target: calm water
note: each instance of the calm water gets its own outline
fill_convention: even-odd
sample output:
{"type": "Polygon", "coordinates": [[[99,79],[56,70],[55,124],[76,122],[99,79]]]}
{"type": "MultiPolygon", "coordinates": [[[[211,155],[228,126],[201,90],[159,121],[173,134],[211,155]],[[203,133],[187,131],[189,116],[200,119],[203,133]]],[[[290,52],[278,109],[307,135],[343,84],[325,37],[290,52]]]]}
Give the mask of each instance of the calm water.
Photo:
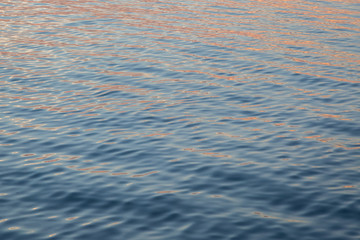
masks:
{"type": "Polygon", "coordinates": [[[156,0],[2,0],[0,4],[0,240],[74,239],[79,240],[291,240],[341,240],[360,239],[360,93],[360,2],[356,0],[251,0],[156,0]]]}

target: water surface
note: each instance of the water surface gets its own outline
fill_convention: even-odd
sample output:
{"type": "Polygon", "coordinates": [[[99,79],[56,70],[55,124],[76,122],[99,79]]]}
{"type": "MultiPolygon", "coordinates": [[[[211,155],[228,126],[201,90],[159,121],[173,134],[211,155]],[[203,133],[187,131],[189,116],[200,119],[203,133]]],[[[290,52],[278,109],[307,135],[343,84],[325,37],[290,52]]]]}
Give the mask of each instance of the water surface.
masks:
{"type": "Polygon", "coordinates": [[[360,238],[360,171],[359,167],[360,145],[359,81],[360,65],[360,3],[355,0],[300,0],[294,1],[272,0],[233,1],[197,0],[133,0],[2,0],[0,6],[0,239],[9,240],[73,239],[100,240],[136,239],[223,240],[291,240],[354,240],[360,238]]]}

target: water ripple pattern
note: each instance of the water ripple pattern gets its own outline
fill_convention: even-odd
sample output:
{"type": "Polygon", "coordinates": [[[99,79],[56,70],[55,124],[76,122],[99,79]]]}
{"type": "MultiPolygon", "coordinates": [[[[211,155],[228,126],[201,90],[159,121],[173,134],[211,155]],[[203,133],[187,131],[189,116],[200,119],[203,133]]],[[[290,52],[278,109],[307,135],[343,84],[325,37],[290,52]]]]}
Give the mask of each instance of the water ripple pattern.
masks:
{"type": "Polygon", "coordinates": [[[41,240],[45,239],[110,240],[350,240],[360,239],[360,91],[360,3],[356,0],[220,0],[1,0],[0,5],[0,240],[41,240]]]}

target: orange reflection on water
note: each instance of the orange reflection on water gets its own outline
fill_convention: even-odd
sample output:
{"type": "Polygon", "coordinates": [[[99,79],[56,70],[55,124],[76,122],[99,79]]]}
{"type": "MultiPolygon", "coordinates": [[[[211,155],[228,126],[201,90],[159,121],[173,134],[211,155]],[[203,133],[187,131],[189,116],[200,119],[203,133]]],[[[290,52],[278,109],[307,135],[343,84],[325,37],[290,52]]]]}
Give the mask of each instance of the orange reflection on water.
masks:
{"type": "Polygon", "coordinates": [[[8,221],[10,219],[0,219],[0,223],[2,223],[8,221]]]}
{"type": "MultiPolygon", "coordinates": [[[[43,154],[42,156],[35,158],[31,158],[23,160],[25,161],[33,161],[42,160],[53,156],[57,154],[55,153],[49,153],[47,154],[43,154]]],[[[33,156],[35,155],[31,155],[29,156],[33,156]]]]}
{"type": "Polygon", "coordinates": [[[212,195],[209,197],[216,198],[222,198],[224,196],[222,195],[212,195]]]}
{"type": "Polygon", "coordinates": [[[204,153],[200,153],[207,156],[215,157],[219,157],[222,158],[222,157],[226,158],[230,158],[232,157],[231,155],[223,154],[216,152],[202,152],[204,153]]]}
{"type": "Polygon", "coordinates": [[[320,135],[315,135],[313,136],[307,136],[303,138],[307,138],[310,139],[313,138],[319,138],[322,136],[320,135]]]}
{"type": "Polygon", "coordinates": [[[9,227],[8,230],[17,230],[21,228],[17,226],[12,226],[14,227],[9,227]]]}
{"type": "MultiPolygon", "coordinates": [[[[179,2],[175,6],[172,1],[147,0],[143,1],[124,1],[120,4],[104,2],[94,7],[89,0],[40,0],[36,3],[49,3],[41,9],[29,5],[30,1],[17,1],[19,5],[3,6],[0,30],[5,30],[16,22],[22,30],[0,36],[0,42],[6,46],[12,45],[13,49],[0,52],[4,59],[36,61],[44,70],[13,66],[0,60],[0,66],[19,71],[22,75],[11,75],[11,78],[27,78],[39,75],[62,75],[54,70],[47,69],[51,64],[45,59],[57,57],[55,53],[40,48],[55,48],[66,49],[69,63],[62,70],[94,71],[106,77],[112,76],[117,82],[135,80],[128,85],[110,84],[101,84],[96,81],[84,80],[61,80],[65,84],[90,88],[83,91],[65,91],[61,93],[54,91],[50,94],[39,94],[35,97],[23,96],[19,94],[10,94],[0,95],[4,99],[33,105],[21,107],[37,110],[44,110],[53,113],[77,114],[82,117],[103,116],[95,110],[114,112],[125,112],[123,108],[135,109],[156,115],[172,106],[192,104],[183,100],[176,100],[175,96],[192,98],[197,96],[218,97],[205,90],[208,86],[222,88],[228,91],[242,91],[241,87],[236,88],[230,84],[242,83],[247,87],[256,87],[259,82],[266,82],[295,91],[299,105],[293,108],[297,111],[310,109],[302,103],[313,97],[329,98],[334,97],[324,92],[314,93],[313,90],[292,87],[292,81],[282,82],[273,79],[278,75],[257,76],[262,74],[246,74],[247,70],[263,72],[269,67],[285,70],[293,73],[343,82],[358,83],[358,80],[343,77],[344,73],[321,72],[318,66],[331,68],[346,67],[353,69],[360,62],[357,55],[337,49],[323,39],[321,34],[309,35],[306,31],[310,26],[328,31],[337,28],[359,32],[359,19],[355,17],[356,11],[327,7],[320,2],[275,0],[233,1],[228,0],[216,1],[204,0],[194,1],[192,6],[179,2]],[[146,70],[130,71],[115,69],[119,64],[114,60],[115,67],[109,66],[105,69],[101,66],[82,66],[85,61],[103,57],[121,59],[127,63],[149,63],[163,65],[173,73],[180,74],[196,74],[209,80],[196,81],[202,89],[191,89],[194,79],[164,79],[153,73],[145,73],[146,70]],[[173,84],[177,93],[172,95],[170,100],[155,101],[150,95],[157,91],[144,87],[139,87],[137,80],[142,78],[157,87],[163,84],[173,84]],[[51,21],[64,14],[84,15],[81,20],[112,19],[110,23],[117,23],[112,30],[97,23],[92,26],[65,26],[75,19],[64,17],[63,22],[51,21]],[[128,30],[129,26],[137,26],[140,30],[130,33],[123,33],[127,37],[147,37],[147,41],[136,43],[116,43],[99,51],[96,47],[89,49],[84,48],[93,44],[110,43],[124,30],[128,30]],[[258,66],[240,66],[230,70],[208,66],[206,61],[227,60],[227,57],[218,57],[219,53],[227,54],[235,61],[244,61],[262,63],[258,66]],[[93,96],[103,91],[107,93],[116,92],[131,93],[141,96],[142,100],[107,99],[93,96]],[[147,56],[146,51],[166,53],[173,56],[181,56],[181,63],[166,62],[147,56]],[[194,43],[213,48],[216,55],[186,52],[194,43]],[[59,40],[38,39],[34,34],[56,29],[59,40]],[[272,56],[281,55],[290,63],[284,63],[270,58],[258,60],[255,55],[265,52],[272,56]],[[18,20],[5,19],[20,16],[19,10],[31,13],[29,19],[18,20]],[[16,52],[16,46],[26,45],[33,49],[26,52],[16,52]],[[250,56],[241,56],[241,51],[251,52],[250,56]],[[90,102],[81,96],[90,96],[95,102],[90,102]],[[65,8],[52,7],[54,3],[65,8]],[[49,21],[39,22],[45,16],[49,21]],[[292,19],[286,15],[300,17],[292,19]],[[288,28],[298,26],[294,31],[288,28]],[[277,14],[274,9],[285,14],[277,14]],[[112,34],[117,36],[110,37],[105,34],[112,34]],[[194,64],[194,69],[186,69],[194,64]],[[155,28],[157,32],[149,32],[155,28]],[[184,42],[183,46],[177,42],[184,42]]],[[[284,116],[270,120],[252,116],[235,115],[221,119],[246,121],[251,127],[246,129],[264,134],[264,129],[253,128],[252,123],[270,123],[282,130],[284,116]]],[[[164,137],[174,133],[155,132],[151,129],[145,133],[128,132],[124,129],[110,130],[111,135],[123,134],[127,138],[140,136],[145,137],[164,137]]],[[[130,175],[128,172],[112,172],[108,170],[96,170],[98,166],[93,167],[72,165],[67,168],[92,173],[104,173],[114,176],[130,175]]],[[[81,156],[51,159],[54,154],[25,159],[32,165],[75,159],[81,156]],[[49,159],[41,162],[37,160],[49,159]]],[[[67,126],[45,127],[45,124],[21,120],[16,123],[23,127],[51,131],[56,131],[67,126]]],[[[232,158],[232,156],[218,152],[214,149],[185,148],[185,151],[196,152],[211,157],[232,158]]],[[[266,111],[271,107],[264,105],[260,111],[261,104],[240,104],[235,107],[255,112],[266,111]]],[[[304,136],[302,137],[325,143],[335,139],[319,135],[304,136]]],[[[13,89],[30,92],[47,89],[26,88],[11,82],[13,89]]],[[[317,116],[342,120],[351,120],[337,114],[318,114],[317,116]]],[[[218,138],[226,137],[237,138],[241,137],[215,129],[218,138]]],[[[166,118],[189,123],[193,118],[181,118],[177,115],[166,118]]],[[[333,146],[351,150],[360,148],[338,143],[333,146]]],[[[147,173],[131,175],[134,178],[145,177],[160,171],[152,171],[147,173]]],[[[96,140],[100,144],[117,144],[109,139],[96,140]]],[[[249,141],[258,138],[252,134],[239,139],[249,141]]],[[[256,211],[256,215],[267,218],[280,219],[256,211]]],[[[0,134],[9,136],[19,133],[2,130],[0,134]]],[[[241,166],[258,163],[249,161],[237,164],[241,166]]],[[[157,191],[161,194],[174,193],[179,191],[157,191]]],[[[32,157],[36,154],[27,153],[21,157],[32,157]]],[[[356,188],[352,184],[342,188],[356,188]]],[[[342,37],[352,36],[345,32],[342,37]]],[[[222,122],[215,122],[211,124],[226,124],[222,122]]],[[[196,195],[202,192],[194,192],[190,195],[196,195]]],[[[72,221],[78,217],[66,218],[72,221]]],[[[289,137],[275,134],[276,137],[289,137]]],[[[223,195],[210,195],[215,198],[223,195]]],[[[201,119],[192,123],[206,121],[201,119]]],[[[335,41],[341,36],[334,36],[335,41]]],[[[171,162],[180,161],[174,158],[171,162]]],[[[289,132],[297,131],[291,128],[289,132]]],[[[61,172],[53,175],[65,174],[61,172]]]]}
{"type": "Polygon", "coordinates": [[[71,221],[76,219],[80,217],[76,216],[75,217],[71,217],[64,219],[67,221],[71,221]]]}
{"type": "Polygon", "coordinates": [[[158,173],[160,171],[153,171],[149,172],[141,174],[136,174],[130,177],[136,178],[140,177],[144,177],[152,174],[158,173]]]}
{"type": "Polygon", "coordinates": [[[216,134],[225,136],[233,138],[237,138],[241,136],[236,135],[228,134],[230,133],[221,132],[217,132],[216,134]]]}
{"type": "Polygon", "coordinates": [[[342,145],[344,144],[336,143],[338,144],[334,144],[334,147],[338,148],[342,148],[346,150],[351,150],[360,149],[360,146],[354,147],[349,147],[342,145]]]}
{"type": "Polygon", "coordinates": [[[326,114],[320,114],[318,115],[326,118],[342,118],[342,116],[340,115],[326,114]]]}
{"type": "Polygon", "coordinates": [[[93,170],[99,168],[98,166],[93,166],[95,167],[82,168],[76,169],[79,171],[88,171],[93,170]]]}
{"type": "Polygon", "coordinates": [[[190,193],[190,195],[198,195],[202,193],[203,192],[194,192],[190,193]]]}
{"type": "Polygon", "coordinates": [[[123,175],[127,175],[130,173],[124,172],[120,172],[116,173],[112,173],[111,175],[116,176],[123,175]]]}
{"type": "Polygon", "coordinates": [[[111,171],[108,170],[99,170],[95,171],[90,171],[90,173],[107,173],[111,171]]]}
{"type": "Polygon", "coordinates": [[[155,193],[163,194],[165,194],[176,193],[180,191],[170,190],[165,190],[163,191],[158,191],[155,193]]]}

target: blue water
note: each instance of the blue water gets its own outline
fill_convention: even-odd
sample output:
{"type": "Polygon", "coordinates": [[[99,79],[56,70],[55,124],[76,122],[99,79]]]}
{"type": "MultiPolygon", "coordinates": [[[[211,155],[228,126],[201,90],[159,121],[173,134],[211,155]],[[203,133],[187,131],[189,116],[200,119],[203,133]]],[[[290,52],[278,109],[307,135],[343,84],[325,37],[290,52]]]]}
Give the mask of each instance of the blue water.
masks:
{"type": "Polygon", "coordinates": [[[271,0],[221,0],[145,0],[2,0],[0,6],[0,240],[74,239],[79,240],[273,240],[360,240],[360,93],[360,3],[355,0],[301,0],[295,1],[271,0]]]}

